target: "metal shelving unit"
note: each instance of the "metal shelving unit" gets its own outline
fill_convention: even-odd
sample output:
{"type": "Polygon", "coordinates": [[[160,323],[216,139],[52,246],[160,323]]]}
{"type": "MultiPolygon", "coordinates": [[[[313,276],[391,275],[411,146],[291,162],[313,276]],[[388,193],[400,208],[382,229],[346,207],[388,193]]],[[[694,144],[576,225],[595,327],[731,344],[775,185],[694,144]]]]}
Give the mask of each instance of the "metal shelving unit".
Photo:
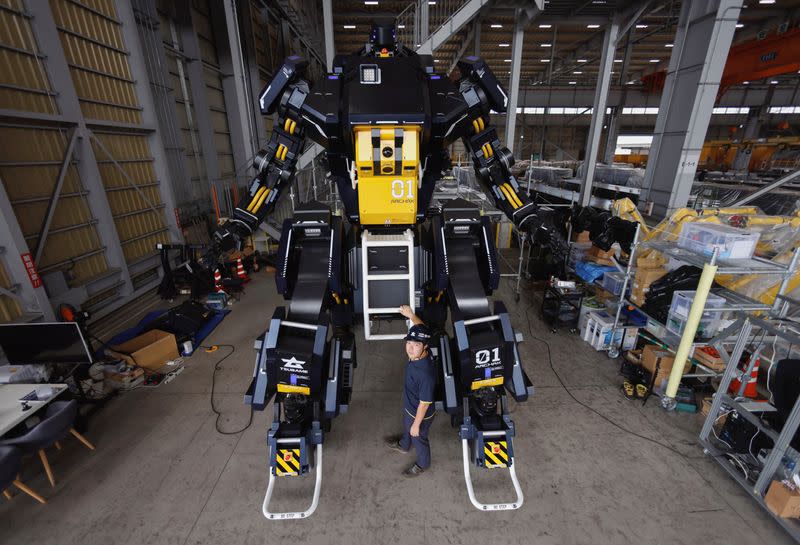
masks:
{"type": "MultiPolygon", "coordinates": [[[[680,340],[680,336],[668,331],[665,325],[645,313],[637,306],[625,298],[627,287],[635,272],[634,264],[639,246],[654,250],[685,263],[701,268],[708,263],[715,263],[718,267],[717,274],[739,275],[760,274],[773,274],[782,276],[778,296],[771,306],[725,288],[712,289],[713,294],[723,297],[727,304],[722,307],[703,310],[710,312],[734,312],[741,313],[764,312],[776,317],[784,299],[789,280],[797,267],[800,248],[796,249],[789,264],[781,264],[757,257],[749,259],[726,260],[718,259],[715,253],[712,257],[679,247],[676,243],[657,241],[650,241],[642,243],[638,241],[640,229],[637,227],[628,263],[615,317],[614,330],[619,326],[619,317],[623,305],[632,305],[648,317],[648,326],[653,322],[654,328],[646,327],[649,332],[659,339],[674,352],[680,340]]],[[[724,335],[719,334],[710,340],[694,342],[692,347],[703,346],[712,346],[720,353],[727,368],[728,362],[723,345],[733,343],[731,335],[737,330],[729,327],[723,331],[724,335]]],[[[692,360],[693,364],[706,373],[695,373],[685,376],[704,377],[718,377],[723,374],[692,360]]],[[[619,353],[619,345],[609,348],[609,357],[616,357],[619,353]]]]}
{"type": "MultiPolygon", "coordinates": [[[[738,363],[754,330],[760,330],[786,343],[800,345],[800,332],[795,329],[799,326],[796,322],[788,322],[782,317],[764,319],[741,313],[742,326],[724,372],[718,391],[715,395],[711,407],[700,434],[699,441],[704,448],[704,453],[721,465],[748,493],[751,497],[771,515],[796,541],[800,542],[800,521],[779,517],[772,513],[766,506],[764,498],[771,482],[775,479],[784,457],[789,449],[789,445],[800,427],[800,396],[795,402],[781,431],[774,429],[762,420],[758,415],[765,412],[746,405],[740,401],[744,383],[735,397],[728,393],[732,381],[738,371],[738,363]],[[715,434],[714,427],[721,415],[733,410],[773,441],[773,446],[761,465],[757,478],[753,482],[750,478],[750,472],[733,465],[731,457],[735,454],[730,450],[726,450],[711,438],[715,434]]],[[[756,358],[751,356],[747,372],[747,376],[752,370],[756,358]]],[[[786,314],[787,306],[782,304],[781,316],[786,314]]],[[[792,302],[788,297],[780,297],[783,303],[792,302]]],[[[758,461],[751,452],[750,459],[758,461]]],[[[777,480],[781,480],[781,476],[777,475],[777,480]]],[[[776,360],[774,352],[771,357],[776,360]]]]}

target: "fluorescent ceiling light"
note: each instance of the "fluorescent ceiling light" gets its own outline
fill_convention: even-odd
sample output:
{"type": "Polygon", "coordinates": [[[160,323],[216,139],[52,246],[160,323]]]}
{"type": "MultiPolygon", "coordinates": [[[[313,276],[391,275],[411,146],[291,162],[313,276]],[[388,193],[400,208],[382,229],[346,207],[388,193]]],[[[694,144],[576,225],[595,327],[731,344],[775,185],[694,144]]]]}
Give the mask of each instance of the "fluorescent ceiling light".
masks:
{"type": "Polygon", "coordinates": [[[624,61],[621,59],[614,59],[613,63],[621,63],[624,61]]]}
{"type": "Polygon", "coordinates": [[[582,71],[573,71],[573,74],[579,75],[583,73],[582,71]]]}
{"type": "Polygon", "coordinates": [[[738,29],[739,28],[743,28],[744,24],[740,23],[738,23],[734,26],[738,29]]]}
{"type": "Polygon", "coordinates": [[[435,64],[436,63],[438,63],[441,61],[438,59],[434,59],[435,64]]]}
{"type": "Polygon", "coordinates": [[[587,59],[577,59],[576,63],[577,62],[580,63],[584,63],[588,62],[587,59]]]}
{"type": "Polygon", "coordinates": [[[398,29],[402,29],[406,28],[406,25],[402,24],[399,24],[398,27],[398,29]]]}
{"type": "Polygon", "coordinates": [[[630,85],[635,83],[635,81],[628,81],[627,84],[630,85]]]}
{"type": "Polygon", "coordinates": [[[569,81],[568,83],[571,85],[575,85],[578,83],[575,81],[569,81]]]}
{"type": "Polygon", "coordinates": [[[547,29],[551,28],[553,26],[550,24],[540,24],[539,23],[538,28],[547,29]]]}
{"type": "Polygon", "coordinates": [[[596,29],[600,28],[600,25],[598,24],[588,24],[586,27],[586,28],[591,29],[596,29]]]}
{"type": "Polygon", "coordinates": [[[759,0],[759,4],[768,5],[775,4],[775,0],[759,0]]]}
{"type": "Polygon", "coordinates": [[[545,63],[549,63],[550,61],[550,59],[540,59],[540,62],[545,63]]]}
{"type": "Polygon", "coordinates": [[[346,29],[354,29],[357,27],[354,25],[343,25],[343,28],[346,29]]]}
{"type": "Polygon", "coordinates": [[[652,63],[657,63],[661,61],[658,59],[650,59],[649,62],[652,63]]]}
{"type": "Polygon", "coordinates": [[[771,80],[769,83],[773,85],[780,83],[776,80],[771,80]]]}
{"type": "Polygon", "coordinates": [[[502,28],[502,24],[491,24],[490,27],[493,28],[502,28]]]}
{"type": "Polygon", "coordinates": [[[670,44],[672,43],[669,44],[665,44],[666,49],[667,48],[671,48],[674,47],[674,44],[670,44]]]}
{"type": "Polygon", "coordinates": [[[644,24],[639,24],[635,25],[635,28],[640,29],[644,29],[648,27],[648,25],[644,24]]]}
{"type": "Polygon", "coordinates": [[[543,43],[542,42],[541,47],[550,47],[553,45],[549,43],[543,43]]]}
{"type": "Polygon", "coordinates": [[[429,0],[428,3],[430,5],[436,5],[437,2],[434,0],[429,0]]]}
{"type": "Polygon", "coordinates": [[[509,62],[509,63],[513,60],[511,59],[505,59],[504,62],[509,62]]]}
{"type": "Polygon", "coordinates": [[[378,5],[378,1],[376,0],[365,0],[364,3],[366,5],[378,5]]]}
{"type": "Polygon", "coordinates": [[[500,42],[499,47],[508,47],[511,45],[507,43],[501,43],[500,42]]]}
{"type": "Polygon", "coordinates": [[[747,85],[749,85],[750,82],[748,81],[743,81],[742,84],[747,85]]]}

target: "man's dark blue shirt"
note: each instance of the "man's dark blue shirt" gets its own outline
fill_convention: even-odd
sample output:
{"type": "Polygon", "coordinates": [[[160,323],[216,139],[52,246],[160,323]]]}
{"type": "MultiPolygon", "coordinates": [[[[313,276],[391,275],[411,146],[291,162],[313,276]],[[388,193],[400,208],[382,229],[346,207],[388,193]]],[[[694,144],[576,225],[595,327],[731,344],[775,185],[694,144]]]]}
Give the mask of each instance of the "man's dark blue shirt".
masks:
{"type": "Polygon", "coordinates": [[[432,417],[435,411],[433,406],[436,381],[434,365],[429,355],[417,360],[409,360],[407,364],[405,372],[404,399],[404,407],[410,416],[415,417],[418,406],[421,401],[431,403],[424,418],[432,417]]]}

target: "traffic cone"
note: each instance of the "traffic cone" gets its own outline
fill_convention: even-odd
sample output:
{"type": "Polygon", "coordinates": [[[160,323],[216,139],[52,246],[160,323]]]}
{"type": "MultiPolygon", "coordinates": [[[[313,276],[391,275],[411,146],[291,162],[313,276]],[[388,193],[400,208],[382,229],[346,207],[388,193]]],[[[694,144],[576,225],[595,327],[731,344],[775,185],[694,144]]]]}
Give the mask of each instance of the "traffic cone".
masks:
{"type": "Polygon", "coordinates": [[[237,258],[237,269],[236,267],[237,276],[243,283],[247,283],[251,280],[245,271],[241,257],[237,258]]]}
{"type": "Polygon", "coordinates": [[[220,272],[218,268],[214,271],[214,288],[216,293],[225,293],[224,289],[222,285],[222,277],[220,272]]]}
{"type": "MultiPolygon", "coordinates": [[[[760,357],[756,361],[746,385],[743,394],[746,397],[754,399],[758,397],[757,388],[757,384],[760,362],[760,357]]],[[[739,369],[736,377],[731,382],[729,393],[732,395],[738,395],[738,391],[741,385],[741,381],[743,380],[747,365],[749,365],[749,359],[745,361],[744,369],[739,369]]]]}

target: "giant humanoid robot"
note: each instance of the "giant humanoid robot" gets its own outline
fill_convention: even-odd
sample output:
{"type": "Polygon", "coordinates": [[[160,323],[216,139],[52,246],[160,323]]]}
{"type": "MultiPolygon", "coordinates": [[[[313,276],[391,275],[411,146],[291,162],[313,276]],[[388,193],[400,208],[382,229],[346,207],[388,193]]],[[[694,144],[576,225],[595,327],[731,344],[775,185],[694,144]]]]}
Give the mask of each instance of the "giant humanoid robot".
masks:
{"type": "Polygon", "coordinates": [[[274,418],[268,437],[271,474],[262,512],[270,519],[301,518],[310,515],[317,506],[321,482],[323,438],[334,418],[347,410],[357,352],[351,328],[355,315],[363,316],[366,339],[400,338],[374,332],[373,324],[394,316],[400,304],[408,304],[439,333],[433,350],[440,373],[438,408],[449,413],[462,441],[466,482],[471,502],[481,510],[518,508],[524,499],[515,473],[512,440],[516,430],[506,408],[506,393],[523,402],[534,390],[520,363],[516,335],[503,302],[486,299],[498,287],[499,270],[489,222],[475,205],[459,199],[438,208],[429,208],[434,188],[448,162],[446,146],[462,138],[484,190],[522,232],[548,236],[544,212],[527,199],[509,170],[515,160],[489,124],[490,111],[505,112],[508,96],[482,59],[469,56],[458,64],[461,76],[456,84],[434,71],[431,55],[419,55],[396,42],[393,26],[374,26],[368,44],[355,54],[335,57],[333,71],[311,85],[303,79],[306,61],[289,56],[260,96],[261,112],[278,117],[268,144],[255,160],[257,174],[230,221],[214,234],[218,252],[235,247],[264,221],[293,179],[296,162],[308,138],[326,148],[331,183],[335,183],[344,205],[344,217],[333,215],[328,207],[315,201],[300,206],[282,226],[276,284],[289,306],[276,308],[264,337],[258,341],[254,378],[244,400],[262,411],[274,396],[274,418]],[[316,473],[315,497],[306,512],[274,513],[268,507],[277,477],[316,473]],[[482,504],[474,497],[469,468],[473,464],[483,468],[509,468],[517,499],[503,504],[482,504]],[[452,321],[451,333],[445,332],[448,310],[452,321]]]}

